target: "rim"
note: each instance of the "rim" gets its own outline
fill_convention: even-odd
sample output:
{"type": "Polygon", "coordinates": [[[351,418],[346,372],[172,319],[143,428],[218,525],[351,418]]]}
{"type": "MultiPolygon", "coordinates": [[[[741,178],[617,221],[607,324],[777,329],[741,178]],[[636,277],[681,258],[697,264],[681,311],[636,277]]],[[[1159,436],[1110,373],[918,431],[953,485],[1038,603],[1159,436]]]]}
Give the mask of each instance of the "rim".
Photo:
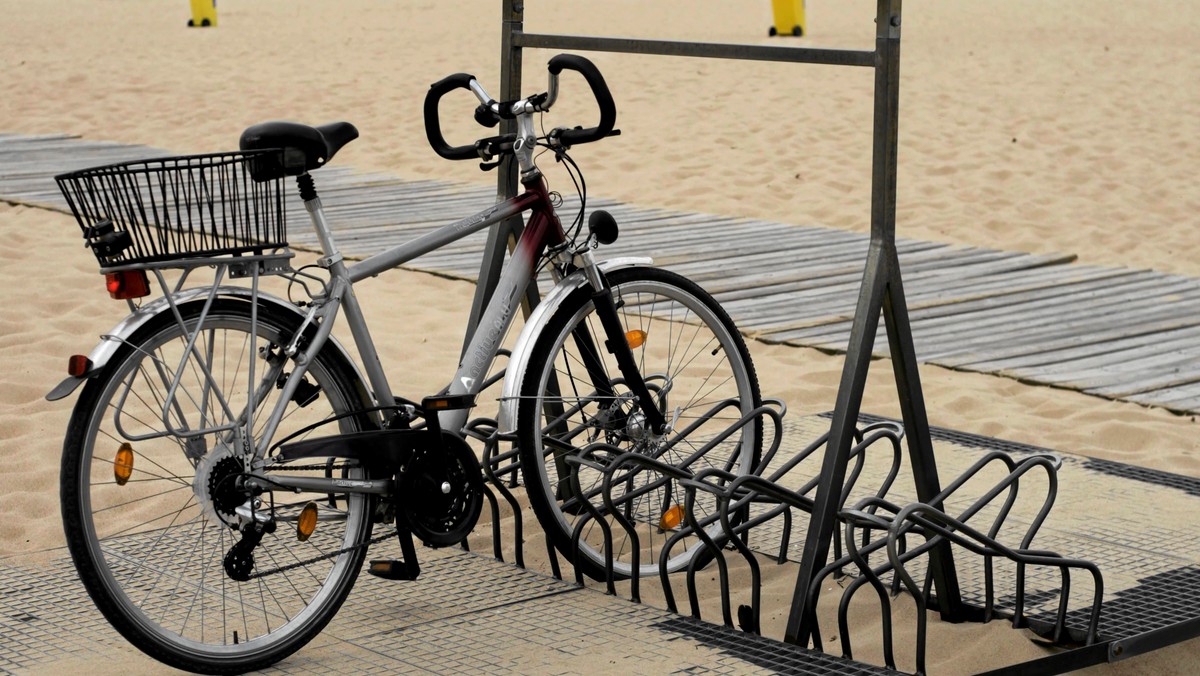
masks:
{"type": "MultiPolygon", "coordinates": [[[[115,403],[149,410],[148,400],[164,401],[160,387],[157,392],[149,369],[171,361],[168,349],[182,341],[174,323],[159,331],[141,347],[142,357],[131,353],[101,393],[88,426],[80,456],[79,494],[86,548],[104,589],[123,615],[155,641],[168,647],[210,657],[244,657],[265,652],[305,634],[303,628],[324,618],[325,606],[340,599],[345,579],[357,572],[355,551],[340,554],[314,571],[305,566],[298,575],[285,572],[239,584],[225,576],[221,559],[238,538],[203,508],[205,492],[194,487],[196,471],[183,455],[188,446],[172,436],[134,442],[134,475],[120,488],[113,480],[114,461],[101,456],[101,448],[142,427],[156,427],[143,414],[117,415],[115,403]],[[98,535],[97,519],[108,522],[115,524],[123,517],[133,523],[114,530],[106,523],[98,535]],[[134,483],[144,483],[129,498],[110,499],[134,483]],[[148,385],[144,394],[135,391],[139,383],[148,385]],[[147,453],[153,444],[166,452],[147,453]]],[[[198,344],[214,363],[217,350],[232,348],[215,337],[236,334],[248,339],[235,346],[234,372],[213,373],[214,380],[229,390],[230,404],[236,410],[232,384],[240,381],[245,391],[248,381],[239,379],[256,345],[279,341],[282,331],[265,317],[259,317],[259,338],[249,341],[249,318],[213,311],[198,344]]],[[[255,572],[303,560],[304,552],[323,547],[326,554],[362,540],[367,523],[366,500],[358,494],[345,499],[338,536],[322,533],[320,539],[305,547],[282,547],[282,540],[255,549],[255,572]]],[[[333,374],[316,360],[308,372],[322,387],[321,406],[329,412],[349,410],[349,403],[333,374]]],[[[219,488],[219,462],[207,462],[222,453],[221,444],[207,441],[207,452],[196,466],[209,466],[209,479],[219,488]]],[[[273,495],[282,532],[298,506],[273,495]]],[[[206,399],[194,389],[175,399],[197,407],[206,399]]],[[[311,419],[313,413],[298,417],[291,409],[286,420],[296,424],[311,419]]],[[[327,517],[337,523],[339,509],[331,508],[327,517]]],[[[262,403],[265,410],[275,402],[269,395],[262,403]]],[[[350,476],[361,476],[362,468],[353,468],[350,476]]]]}
{"type": "MultiPolygon", "coordinates": [[[[634,424],[625,424],[622,434],[589,435],[588,442],[612,442],[623,451],[634,450],[676,465],[686,464],[693,472],[707,467],[725,468],[725,461],[736,455],[740,458],[734,473],[748,473],[753,462],[754,428],[752,424],[703,456],[694,456],[704,443],[754,407],[749,371],[743,366],[737,342],[716,314],[694,294],[673,284],[651,280],[634,280],[613,285],[617,301],[625,301],[619,312],[626,329],[646,331],[646,342],[633,354],[644,375],[655,380],[651,386],[676,432],[698,422],[698,417],[730,393],[738,397],[737,407],[721,411],[685,438],[664,450],[678,434],[657,440],[634,424]],[[719,371],[701,356],[718,349],[726,372],[719,371]],[[656,366],[665,355],[650,352],[653,340],[663,346],[662,333],[666,333],[665,371],[656,366]]],[[[655,522],[667,517],[667,504],[682,506],[684,501],[675,481],[649,480],[663,485],[659,491],[635,480],[635,485],[614,496],[619,504],[623,495],[633,496],[622,504],[641,538],[639,576],[658,573],[660,548],[679,528],[661,532],[655,522]]],[[[539,376],[539,392],[545,393],[552,373],[558,376],[566,408],[572,399],[581,410],[571,416],[573,441],[583,435],[588,420],[597,425],[596,407],[579,403],[589,399],[562,382],[580,379],[583,368],[577,358],[564,361],[564,344],[571,352],[571,329],[586,318],[594,336],[602,336],[590,302],[583,305],[553,339],[553,360],[539,376]]],[[[538,455],[546,459],[538,465],[542,488],[563,533],[571,534],[579,516],[565,513],[556,493],[561,474],[540,433],[534,441],[538,455]]],[[[632,572],[629,535],[616,523],[612,523],[614,572],[628,577],[632,572]]],[[[580,544],[585,556],[596,566],[604,567],[603,540],[598,526],[593,522],[585,528],[580,544]]],[[[675,546],[667,564],[669,573],[684,567],[703,544],[694,534],[675,546]]],[[[599,473],[581,468],[580,488],[590,496],[598,491],[599,473]]],[[[698,492],[694,510],[699,518],[715,513],[713,500],[698,492]]],[[[703,530],[710,535],[721,534],[720,523],[712,523],[703,530]]],[[[537,406],[538,426],[544,425],[543,406],[537,406]]],[[[602,504],[597,494],[592,504],[602,504]]],[[[577,449],[585,443],[572,443],[577,449]]],[[[609,363],[610,374],[616,366],[609,363]]]]}

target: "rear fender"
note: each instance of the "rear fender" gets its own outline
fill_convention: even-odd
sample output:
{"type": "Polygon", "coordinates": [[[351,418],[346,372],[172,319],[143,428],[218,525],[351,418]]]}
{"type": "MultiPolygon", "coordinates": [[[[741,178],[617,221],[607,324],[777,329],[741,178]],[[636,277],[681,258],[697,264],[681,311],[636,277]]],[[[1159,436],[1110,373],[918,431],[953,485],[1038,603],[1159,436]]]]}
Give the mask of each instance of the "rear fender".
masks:
{"type": "MultiPolygon", "coordinates": [[[[138,308],[101,337],[101,342],[94,347],[89,355],[92,367],[80,377],[68,377],[48,393],[45,398],[50,401],[57,401],[71,394],[86,380],[99,374],[124,343],[159,314],[172,311],[166,297],[160,297],[138,308]]],[[[289,302],[260,292],[257,296],[258,303],[289,311],[303,319],[305,313],[289,302]]],[[[356,364],[344,347],[331,335],[327,344],[337,351],[349,367],[353,369],[360,385],[366,382],[356,364]]],[[[173,296],[177,305],[208,296],[212,291],[211,287],[201,287],[183,291],[173,296]]],[[[221,286],[217,291],[217,297],[233,297],[249,301],[252,297],[250,289],[232,286],[221,286]]]]}

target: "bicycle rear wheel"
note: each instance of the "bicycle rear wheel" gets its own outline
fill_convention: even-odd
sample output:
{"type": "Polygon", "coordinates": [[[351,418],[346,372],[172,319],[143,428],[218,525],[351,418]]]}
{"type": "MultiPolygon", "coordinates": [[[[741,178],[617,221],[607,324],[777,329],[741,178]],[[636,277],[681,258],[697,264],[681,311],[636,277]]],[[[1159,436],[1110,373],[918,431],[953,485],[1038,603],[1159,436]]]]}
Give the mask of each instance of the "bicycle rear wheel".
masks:
{"type": "MultiPolygon", "coordinates": [[[[602,580],[605,566],[603,527],[589,517],[580,500],[586,500],[603,512],[601,471],[584,466],[578,471],[580,496],[569,481],[570,469],[564,458],[601,443],[608,453],[633,451],[693,473],[711,467],[739,474],[751,472],[761,456],[762,422],[756,419],[719,443],[710,443],[761,402],[755,371],[745,344],[730,318],[708,293],[679,274],[652,268],[630,268],[614,271],[608,278],[626,336],[608,336],[600,325],[588,286],[574,291],[553,314],[535,342],[520,391],[517,428],[523,472],[531,504],[550,540],[570,559],[572,533],[583,518],[578,563],[587,575],[602,580]],[[602,345],[613,338],[628,341],[641,374],[671,428],[666,435],[656,435],[648,430],[612,356],[602,345]]],[[[661,548],[686,525],[683,521],[684,493],[677,480],[651,468],[619,473],[625,478],[610,490],[615,506],[634,527],[637,542],[610,512],[603,515],[611,531],[613,566],[617,578],[633,574],[633,550],[638,551],[640,577],[658,573],[661,548]]],[[[694,533],[676,542],[667,561],[668,573],[680,570],[705,549],[694,533]]],[[[712,495],[699,493],[692,511],[711,536],[720,534],[712,495]]]]}
{"type": "MultiPolygon", "coordinates": [[[[280,395],[279,380],[293,363],[281,353],[301,323],[297,316],[260,303],[256,333],[252,333],[251,305],[243,300],[218,298],[198,332],[202,301],[179,306],[185,330],[170,312],[163,313],[132,337],[98,376],[88,381],[75,407],[63,450],[61,494],[65,533],[77,571],[99,609],[124,637],[147,654],[178,668],[211,673],[240,672],[269,665],[299,649],[327,624],[348,594],[360,570],[371,531],[373,504],[361,494],[264,492],[256,506],[238,481],[245,472],[263,469],[261,459],[246,467],[233,430],[211,431],[241,417],[247,408],[251,362],[255,365],[256,432],[280,395]],[[232,575],[227,560],[242,535],[231,526],[251,505],[258,514],[271,514],[274,526],[249,553],[237,554],[241,575],[232,575]],[[297,517],[308,503],[317,505],[316,531],[303,542],[297,535],[297,517]],[[174,396],[169,396],[177,369],[181,372],[174,396]],[[186,348],[194,332],[195,350],[186,348]]],[[[302,392],[290,401],[276,438],[331,416],[363,409],[362,390],[352,366],[327,348],[311,363],[302,392]]],[[[305,459],[309,475],[365,478],[364,469],[331,459],[305,459]]],[[[353,414],[339,422],[342,432],[357,431],[367,423],[353,414]]],[[[338,425],[328,425],[319,434],[331,434],[338,425]]]]}

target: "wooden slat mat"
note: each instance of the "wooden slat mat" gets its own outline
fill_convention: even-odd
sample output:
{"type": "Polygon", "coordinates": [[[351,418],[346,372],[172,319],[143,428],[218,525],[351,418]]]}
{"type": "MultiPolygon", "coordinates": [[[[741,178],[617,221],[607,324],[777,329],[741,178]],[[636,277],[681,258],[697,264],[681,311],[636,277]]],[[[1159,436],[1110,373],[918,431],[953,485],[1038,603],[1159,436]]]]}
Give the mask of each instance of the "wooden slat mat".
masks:
{"type": "MultiPolygon", "coordinates": [[[[1072,264],[1072,255],[1034,255],[904,239],[897,239],[918,359],[956,369],[992,373],[1185,412],[1200,412],[1200,280],[1144,270],[1072,264]]],[[[621,237],[605,255],[652,255],[658,264],[678,271],[700,282],[722,302],[746,333],[764,341],[845,351],[868,245],[867,235],[832,229],[648,208],[592,198],[588,207],[610,209],[622,227],[621,237]]],[[[318,188],[345,254],[357,257],[370,255],[493,204],[495,192],[488,187],[357,173],[339,166],[317,172],[318,188]]],[[[155,148],[83,140],[63,135],[29,136],[0,134],[0,199],[66,209],[51,176],[72,169],[166,154],[155,148]]],[[[485,240],[482,232],[417,260],[411,268],[474,279],[485,240]]],[[[289,205],[289,237],[294,245],[315,249],[317,244],[299,199],[289,205]]],[[[882,325],[875,344],[878,354],[888,353],[882,325]]],[[[570,199],[560,213],[568,223],[576,211],[570,199]]]]}

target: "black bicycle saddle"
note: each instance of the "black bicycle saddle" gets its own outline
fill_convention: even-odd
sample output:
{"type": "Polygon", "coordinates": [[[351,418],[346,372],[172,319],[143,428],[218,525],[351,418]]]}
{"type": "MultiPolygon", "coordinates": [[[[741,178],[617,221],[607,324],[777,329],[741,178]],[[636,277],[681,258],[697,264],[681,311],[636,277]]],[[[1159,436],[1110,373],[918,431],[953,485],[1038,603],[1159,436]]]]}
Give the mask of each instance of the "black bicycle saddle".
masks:
{"type": "Polygon", "coordinates": [[[315,127],[287,121],[270,121],[251,126],[242,133],[240,140],[240,149],[244,151],[271,149],[280,149],[284,151],[282,167],[264,167],[254,173],[257,180],[266,180],[284,175],[299,175],[327,164],[340,149],[359,136],[358,130],[349,122],[334,122],[315,127]]]}

